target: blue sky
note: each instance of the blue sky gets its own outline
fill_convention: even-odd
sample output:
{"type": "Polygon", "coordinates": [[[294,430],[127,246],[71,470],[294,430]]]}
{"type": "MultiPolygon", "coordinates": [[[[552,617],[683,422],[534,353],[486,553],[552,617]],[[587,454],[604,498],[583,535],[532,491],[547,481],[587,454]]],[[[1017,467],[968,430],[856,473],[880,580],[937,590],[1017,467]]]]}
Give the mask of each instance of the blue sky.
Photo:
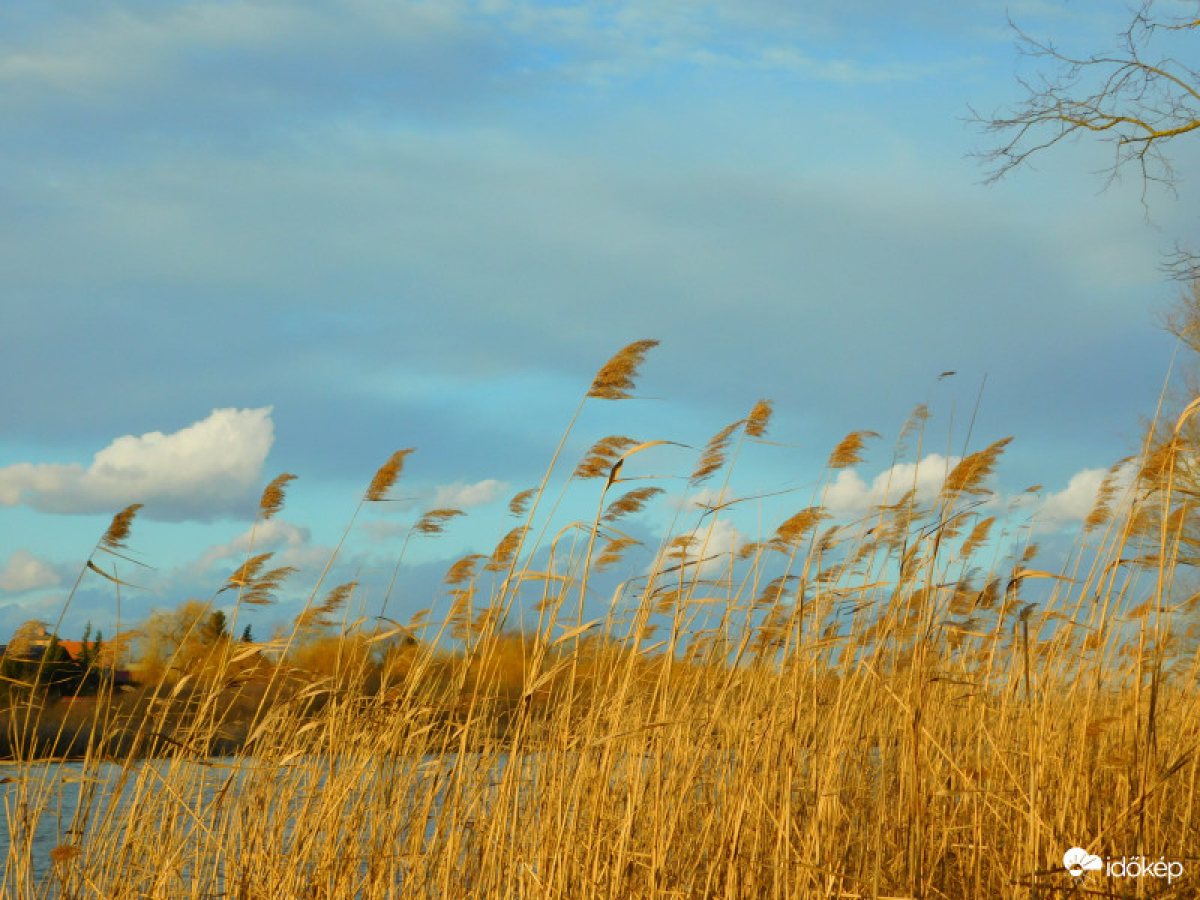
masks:
{"type": "MultiPolygon", "coordinates": [[[[1166,380],[1174,344],[1155,323],[1181,290],[1161,273],[1163,254],[1195,233],[1193,186],[1144,195],[1132,176],[1103,190],[1104,147],[1065,144],[994,186],[973,154],[990,141],[966,120],[1019,100],[1015,75],[1037,72],[1016,53],[1008,20],[1084,52],[1108,47],[1128,17],[1119,2],[935,3],[617,0],[601,3],[246,0],[9,3],[0,8],[0,249],[4,347],[0,362],[0,636],[28,618],[53,619],[113,512],[142,501],[130,546],[154,569],[125,573],[147,589],[122,595],[124,621],[193,597],[207,600],[241,560],[257,494],[280,471],[296,473],[286,508],[257,545],[302,568],[295,589],[305,596],[375,470],[395,449],[418,447],[387,511],[367,510],[340,556],[339,574],[385,583],[405,525],[433,505],[461,505],[471,514],[436,541],[413,542],[397,614],[427,605],[445,565],[466,551],[488,552],[506,528],[505,502],[537,481],[592,375],[619,347],[643,337],[661,340],[642,368],[638,401],[587,407],[565,455],[572,460],[610,431],[698,446],[765,396],[776,403],[775,448],[746,463],[746,489],[814,484],[832,446],[854,428],[884,435],[839,489],[847,511],[891,463],[891,446],[913,406],[929,403],[931,446],[947,457],[961,452],[977,401],[969,451],[1013,434],[995,486],[1004,497],[1042,483],[1037,508],[1022,508],[1041,534],[1058,533],[1087,512],[1097,472],[1131,452],[1166,380]]],[[[66,616],[65,632],[116,625],[112,590],[86,580],[66,616]]],[[[687,473],[695,451],[660,449],[646,466],[687,473]]],[[[292,596],[252,620],[262,630],[296,613],[292,596]]],[[[668,497],[639,523],[650,537],[671,517],[668,497]]],[[[1193,149],[1172,150],[1185,177],[1193,149]]]]}

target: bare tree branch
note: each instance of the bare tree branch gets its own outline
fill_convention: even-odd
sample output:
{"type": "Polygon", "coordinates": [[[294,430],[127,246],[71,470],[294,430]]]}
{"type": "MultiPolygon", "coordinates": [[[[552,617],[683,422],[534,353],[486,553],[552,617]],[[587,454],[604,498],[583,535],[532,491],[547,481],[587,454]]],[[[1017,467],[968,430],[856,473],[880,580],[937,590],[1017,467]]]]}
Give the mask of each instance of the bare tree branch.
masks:
{"type": "MultiPolygon", "coordinates": [[[[1150,185],[1159,184],[1173,190],[1180,180],[1165,149],[1173,140],[1200,129],[1200,70],[1178,58],[1195,32],[1200,31],[1200,18],[1160,15],[1150,0],[1132,12],[1130,26],[1118,36],[1116,50],[1087,56],[1067,54],[1051,43],[1033,38],[1010,20],[1021,53],[1042,65],[1037,80],[1017,79],[1025,98],[1010,109],[985,117],[972,110],[974,123],[1000,140],[993,148],[979,154],[989,170],[985,181],[994,183],[1044,151],[1068,139],[1090,136],[1113,147],[1112,163],[1103,171],[1109,184],[1131,166],[1141,177],[1143,205],[1150,185]]],[[[1179,247],[1166,265],[1179,277],[1190,279],[1200,272],[1200,257],[1179,247]]]]}
{"type": "Polygon", "coordinates": [[[1026,97],[1012,109],[989,116],[973,115],[984,131],[1002,136],[998,146],[980,155],[990,166],[988,181],[997,180],[1044,150],[1070,138],[1090,133],[1113,145],[1114,155],[1109,178],[1132,163],[1146,182],[1176,183],[1176,175],[1162,146],[1177,137],[1200,129],[1200,72],[1171,55],[1151,56],[1157,31],[1186,32],[1200,30],[1200,19],[1155,19],[1151,1],[1136,11],[1128,29],[1120,35],[1116,51],[1084,57],[1069,55],[1048,42],[1037,40],[1011,22],[1023,55],[1048,63],[1049,73],[1043,73],[1036,82],[1018,79],[1026,97]]]}

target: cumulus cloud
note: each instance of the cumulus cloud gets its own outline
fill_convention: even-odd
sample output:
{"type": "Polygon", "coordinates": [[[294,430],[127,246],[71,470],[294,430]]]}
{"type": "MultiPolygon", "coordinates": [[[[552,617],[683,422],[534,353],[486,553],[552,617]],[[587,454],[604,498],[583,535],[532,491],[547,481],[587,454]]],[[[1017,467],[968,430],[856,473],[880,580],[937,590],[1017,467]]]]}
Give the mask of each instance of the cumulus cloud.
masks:
{"type": "Polygon", "coordinates": [[[227,559],[236,559],[240,561],[252,547],[251,541],[253,537],[253,549],[256,554],[269,551],[275,552],[291,550],[305,546],[310,538],[310,528],[298,526],[278,518],[259,523],[254,529],[249,529],[228,542],[211,547],[198,559],[197,566],[200,570],[206,570],[216,562],[227,559]]]}
{"type": "Polygon", "coordinates": [[[493,479],[485,479],[473,484],[458,482],[438,487],[435,492],[432,508],[440,508],[465,509],[488,504],[499,498],[508,488],[508,483],[493,479]]]}
{"type": "Polygon", "coordinates": [[[334,548],[312,543],[310,528],[277,518],[258,523],[253,529],[247,529],[226,542],[209,546],[199,555],[167,574],[155,587],[163,595],[180,596],[210,593],[225,582],[226,578],[246,561],[247,555],[272,554],[262,571],[288,566],[297,570],[286,581],[282,593],[286,595],[290,587],[311,588],[314,579],[334,555],[334,548]]]}
{"type": "Polygon", "coordinates": [[[56,622],[66,600],[66,596],[57,592],[52,592],[45,595],[37,595],[32,599],[22,598],[19,603],[11,603],[0,607],[0,640],[5,640],[22,624],[31,621],[56,622]]]}
{"type": "Polygon", "coordinates": [[[678,495],[668,498],[666,502],[669,507],[678,511],[687,511],[701,509],[710,509],[718,507],[735,498],[729,491],[706,487],[686,495],[678,495]]]}
{"type": "Polygon", "coordinates": [[[835,515],[848,516],[860,514],[882,503],[893,502],[909,490],[915,489],[917,502],[928,502],[935,498],[947,475],[961,459],[957,456],[947,457],[937,453],[931,453],[916,463],[900,463],[877,475],[869,484],[852,468],[840,470],[836,479],[826,492],[825,505],[835,515]]]}
{"type": "MultiPolygon", "coordinates": [[[[1081,470],[1070,477],[1065,488],[1046,497],[1035,513],[1034,520],[1041,529],[1051,529],[1082,521],[1090,514],[1095,505],[1099,488],[1110,470],[1097,468],[1081,470]]],[[[1136,468],[1133,463],[1126,463],[1118,470],[1114,481],[1115,499],[1119,499],[1132,483],[1136,468]]]]}
{"type": "MultiPolygon", "coordinates": [[[[431,491],[423,491],[420,502],[409,501],[395,504],[391,508],[410,509],[417,504],[422,512],[437,509],[456,509],[462,511],[494,502],[508,491],[509,483],[493,479],[485,479],[474,483],[460,481],[438,486],[431,491]]],[[[414,516],[398,521],[387,519],[378,519],[362,522],[361,529],[373,542],[385,542],[393,538],[408,536],[418,518],[414,516]]]]}
{"type": "Polygon", "coordinates": [[[362,522],[360,527],[370,540],[377,542],[384,542],[394,537],[408,534],[412,527],[412,521],[406,521],[402,523],[379,519],[362,522]]]}
{"type": "Polygon", "coordinates": [[[35,557],[26,550],[21,549],[14,552],[0,571],[0,590],[8,592],[19,592],[58,585],[62,580],[49,562],[35,557]]]}
{"type": "Polygon", "coordinates": [[[739,531],[728,518],[717,518],[713,525],[710,534],[703,528],[697,531],[696,535],[703,543],[706,556],[718,555],[720,559],[719,565],[723,566],[727,561],[729,555],[736,552],[746,541],[746,536],[739,531]]]}
{"type": "Polygon", "coordinates": [[[144,516],[166,520],[209,519],[231,512],[253,492],[274,439],[271,406],[255,409],[216,409],[205,419],[170,434],[155,431],[138,436],[121,436],[94,455],[91,465],[18,463],[0,469],[0,506],[25,505],[44,512],[74,514],[113,512],[131,503],[145,503],[144,516]]]}
{"type": "MultiPolygon", "coordinates": [[[[694,578],[707,578],[720,574],[728,565],[731,556],[746,543],[747,537],[726,517],[718,517],[711,522],[707,520],[685,534],[694,539],[688,550],[686,559],[689,563],[687,575],[694,578]],[[704,560],[696,564],[698,555],[704,560]]],[[[664,551],[653,563],[650,571],[659,571],[677,566],[681,562],[677,554],[668,554],[664,551]]]]}

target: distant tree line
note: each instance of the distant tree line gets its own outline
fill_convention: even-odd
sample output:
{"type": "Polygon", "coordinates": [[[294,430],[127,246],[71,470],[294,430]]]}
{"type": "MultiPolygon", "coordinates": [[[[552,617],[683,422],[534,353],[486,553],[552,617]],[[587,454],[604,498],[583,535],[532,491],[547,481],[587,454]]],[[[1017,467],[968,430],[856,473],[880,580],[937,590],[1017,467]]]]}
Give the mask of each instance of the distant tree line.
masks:
{"type": "Polygon", "coordinates": [[[101,662],[105,646],[102,632],[97,631],[93,638],[91,622],[87,624],[78,652],[72,655],[56,635],[47,633],[44,622],[26,622],[18,629],[0,657],[0,698],[12,698],[39,692],[51,696],[92,696],[112,682],[113,666],[101,662]]]}

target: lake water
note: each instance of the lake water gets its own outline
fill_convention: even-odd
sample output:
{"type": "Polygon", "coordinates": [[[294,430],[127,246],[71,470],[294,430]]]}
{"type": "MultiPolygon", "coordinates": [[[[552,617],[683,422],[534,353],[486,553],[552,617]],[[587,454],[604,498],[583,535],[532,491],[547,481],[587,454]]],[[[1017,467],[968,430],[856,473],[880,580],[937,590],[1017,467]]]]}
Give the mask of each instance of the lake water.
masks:
{"type": "MultiPolygon", "coordinates": [[[[82,762],[49,762],[17,765],[0,763],[0,802],[0,848],[7,848],[0,860],[0,897],[41,895],[56,877],[50,851],[62,845],[116,847],[129,820],[146,821],[144,810],[173,806],[161,793],[183,789],[179,803],[195,814],[197,838],[216,798],[226,815],[243,791],[262,798],[264,782],[279,783],[269,815],[289,823],[310,807],[330,773],[337,772],[339,785],[351,784],[351,793],[337,801],[350,809],[358,796],[369,805],[366,794],[382,789],[384,780],[413,783],[412,810],[428,810],[423,821],[410,821],[394,832],[408,840],[414,831],[423,830],[425,844],[433,841],[447,777],[458,766],[473,770],[472,777],[493,783],[510,760],[499,756],[485,771],[476,757],[449,757],[406,760],[346,761],[342,764],[335,758],[300,758],[285,769],[267,770],[252,759],[216,758],[199,762],[141,760],[126,766],[112,763],[93,764],[86,770],[82,762]],[[430,778],[443,785],[428,803],[430,778]]],[[[537,767],[530,757],[521,759],[521,776],[533,789],[537,767]]],[[[191,864],[222,867],[222,862],[198,852],[191,864]]],[[[290,823],[283,837],[285,845],[291,839],[290,823]]],[[[355,843],[347,834],[347,847],[355,843]]]]}

